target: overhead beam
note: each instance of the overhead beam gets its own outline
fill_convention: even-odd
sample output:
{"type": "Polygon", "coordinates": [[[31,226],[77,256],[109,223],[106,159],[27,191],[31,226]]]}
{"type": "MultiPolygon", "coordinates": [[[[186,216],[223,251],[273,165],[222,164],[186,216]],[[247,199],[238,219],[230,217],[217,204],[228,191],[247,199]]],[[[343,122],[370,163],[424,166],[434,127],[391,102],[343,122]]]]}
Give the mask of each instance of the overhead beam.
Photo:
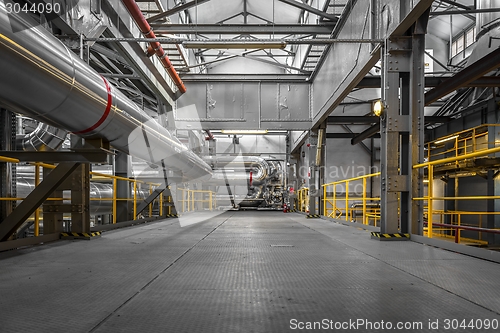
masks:
{"type": "Polygon", "coordinates": [[[481,13],[500,12],[500,8],[483,8],[485,9],[480,9],[460,10],[452,10],[438,11],[432,12],[431,11],[430,16],[451,15],[463,15],[479,13],[481,13]]]}
{"type": "MultiPolygon", "coordinates": [[[[500,86],[500,76],[483,76],[468,83],[462,86],[465,87],[496,87],[500,86]]],[[[381,76],[367,76],[361,80],[355,88],[381,88],[381,76]]],[[[425,77],[425,87],[437,87],[441,85],[450,79],[450,77],[425,77]]]]}
{"type": "Polygon", "coordinates": [[[184,82],[247,82],[251,81],[256,82],[267,82],[290,83],[306,83],[309,75],[305,74],[186,74],[182,75],[181,73],[181,77],[184,82]]]}
{"type": "Polygon", "coordinates": [[[366,124],[379,123],[380,119],[379,117],[375,116],[329,116],[327,119],[327,123],[330,124],[366,124]]]}
{"type": "Polygon", "coordinates": [[[355,145],[360,143],[364,140],[369,138],[379,133],[380,131],[380,124],[375,124],[364,131],[360,133],[351,139],[351,145],[355,145]]]}
{"type": "Polygon", "coordinates": [[[335,15],[329,14],[316,8],[310,6],[298,1],[292,0],[277,0],[279,1],[287,4],[294,7],[307,11],[316,15],[330,20],[334,22],[336,22],[338,19],[335,15]]]}
{"type": "Polygon", "coordinates": [[[465,10],[470,10],[471,8],[462,4],[455,2],[457,1],[447,0],[442,0],[442,1],[458,8],[461,8],[465,10]]]}
{"type": "MultiPolygon", "coordinates": [[[[329,116],[326,122],[330,125],[338,125],[359,124],[375,124],[380,122],[380,118],[376,116],[329,116]]],[[[437,123],[444,123],[450,121],[452,118],[444,116],[425,116],[424,120],[426,124],[437,123]]]]}
{"type": "Polygon", "coordinates": [[[312,24],[307,25],[293,24],[288,25],[282,24],[278,24],[274,25],[270,24],[189,24],[151,24],[156,34],[204,34],[208,35],[212,34],[221,35],[237,35],[241,34],[260,35],[270,35],[274,34],[283,35],[304,35],[329,34],[332,32],[334,25],[321,23],[323,24],[312,25],[312,24]]]}
{"type": "MultiPolygon", "coordinates": [[[[326,133],[326,138],[329,139],[352,139],[360,134],[361,133],[326,133]]],[[[373,135],[372,138],[380,138],[380,134],[378,133],[377,133],[373,135]]]]}
{"type": "Polygon", "coordinates": [[[47,175],[43,180],[17,207],[4,221],[0,223],[0,241],[6,241],[35,211],[52,193],[56,189],[67,179],[69,175],[79,167],[80,163],[67,162],[60,164],[47,175]]]}
{"type": "Polygon", "coordinates": [[[500,67],[500,48],[497,49],[475,62],[438,86],[425,93],[425,105],[428,105],[442,97],[482,77],[488,73],[500,67]]]}
{"type": "Polygon", "coordinates": [[[211,1],[209,0],[192,0],[192,1],[176,6],[171,9],[151,17],[147,20],[150,23],[160,20],[166,17],[170,16],[188,9],[199,5],[206,2],[211,1]]]}

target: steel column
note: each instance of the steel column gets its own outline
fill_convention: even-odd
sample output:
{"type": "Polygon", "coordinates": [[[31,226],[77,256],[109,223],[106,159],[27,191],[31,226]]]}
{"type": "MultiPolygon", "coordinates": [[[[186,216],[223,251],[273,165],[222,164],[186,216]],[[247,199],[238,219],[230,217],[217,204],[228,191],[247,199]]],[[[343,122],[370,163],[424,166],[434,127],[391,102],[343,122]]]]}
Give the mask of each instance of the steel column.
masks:
{"type": "Polygon", "coordinates": [[[7,240],[26,220],[50,195],[56,189],[63,183],[66,179],[81,163],[65,162],[67,163],[61,163],[45,177],[38,187],[37,186],[0,225],[0,241],[7,240]]]}
{"type": "MultiPolygon", "coordinates": [[[[427,18],[424,14],[423,18],[417,21],[416,27],[421,29],[416,29],[412,39],[412,66],[410,74],[410,118],[411,122],[410,127],[410,134],[411,154],[409,157],[409,167],[424,162],[424,137],[425,133],[424,102],[424,88],[425,84],[424,71],[425,37],[427,18]]],[[[410,184],[411,188],[409,192],[408,205],[411,209],[409,217],[408,233],[422,235],[423,225],[423,202],[419,201],[413,202],[412,197],[423,197],[423,181],[424,173],[423,169],[410,169],[408,173],[411,177],[410,184]]]]}
{"type": "MultiPolygon", "coordinates": [[[[122,180],[118,180],[116,183],[116,195],[118,199],[116,203],[116,221],[119,222],[127,221],[133,219],[129,208],[129,204],[128,199],[130,199],[130,195],[131,191],[130,182],[122,180]]],[[[129,164],[128,162],[129,158],[127,154],[123,153],[118,153],[115,157],[115,176],[123,177],[128,179],[129,164]]]]}

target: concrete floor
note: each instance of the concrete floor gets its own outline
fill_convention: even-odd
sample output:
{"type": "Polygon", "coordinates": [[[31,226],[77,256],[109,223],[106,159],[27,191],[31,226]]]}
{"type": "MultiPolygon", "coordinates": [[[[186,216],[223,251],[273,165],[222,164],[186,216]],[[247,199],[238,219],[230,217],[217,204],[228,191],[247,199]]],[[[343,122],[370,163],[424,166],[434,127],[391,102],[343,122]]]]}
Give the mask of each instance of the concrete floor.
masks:
{"type": "Polygon", "coordinates": [[[500,265],[412,242],[382,242],[370,239],[369,232],[319,219],[306,219],[303,215],[277,212],[226,212],[207,221],[183,227],[174,219],[107,232],[100,238],[89,241],[63,241],[27,249],[0,253],[0,332],[280,332],[297,331],[308,323],[317,322],[335,331],[386,332],[390,322],[395,332],[499,332],[494,329],[452,329],[457,322],[451,322],[448,330],[446,319],[487,324],[487,320],[500,320],[500,265]],[[416,325],[414,329],[397,329],[397,324],[416,325]]]}

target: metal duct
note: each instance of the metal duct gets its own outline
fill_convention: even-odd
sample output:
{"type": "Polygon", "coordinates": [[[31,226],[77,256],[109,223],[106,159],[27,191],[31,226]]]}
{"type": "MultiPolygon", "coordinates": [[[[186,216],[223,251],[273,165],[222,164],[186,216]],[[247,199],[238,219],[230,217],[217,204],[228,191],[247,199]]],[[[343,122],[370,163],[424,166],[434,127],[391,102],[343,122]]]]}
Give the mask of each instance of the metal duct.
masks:
{"type": "Polygon", "coordinates": [[[60,41],[24,13],[7,15],[5,3],[0,2],[0,93],[0,103],[9,109],[53,126],[65,129],[85,138],[101,138],[107,140],[115,148],[144,160],[157,163],[163,159],[166,167],[181,172],[184,181],[197,179],[201,181],[211,177],[211,169],[204,161],[191,151],[169,132],[136,105],[72,52],[60,41]]]}
{"type": "Polygon", "coordinates": [[[211,179],[206,181],[206,183],[219,185],[228,183],[231,185],[248,185],[250,181],[250,173],[251,171],[253,185],[258,185],[263,183],[270,173],[270,166],[266,160],[257,156],[209,156],[203,158],[205,162],[211,165],[213,169],[213,174],[211,179]]]}
{"type": "Polygon", "coordinates": [[[67,131],[59,129],[59,128],[45,124],[46,123],[39,122],[35,130],[24,137],[21,142],[21,149],[27,151],[45,151],[58,150],[62,145],[67,135],[67,131]]]}

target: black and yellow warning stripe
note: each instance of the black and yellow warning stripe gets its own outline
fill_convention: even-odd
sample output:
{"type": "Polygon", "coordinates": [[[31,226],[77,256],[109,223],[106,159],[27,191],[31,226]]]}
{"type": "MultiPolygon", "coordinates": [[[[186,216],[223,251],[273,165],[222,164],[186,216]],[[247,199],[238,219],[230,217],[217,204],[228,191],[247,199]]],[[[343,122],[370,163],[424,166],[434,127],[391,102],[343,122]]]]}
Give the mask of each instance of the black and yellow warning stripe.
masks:
{"type": "Polygon", "coordinates": [[[59,235],[62,237],[83,237],[87,238],[96,237],[101,235],[101,232],[82,233],[70,232],[64,232],[59,235]]]}
{"type": "Polygon", "coordinates": [[[410,238],[410,234],[400,233],[392,234],[376,232],[371,232],[371,236],[378,238],[410,238]]]}
{"type": "Polygon", "coordinates": [[[310,218],[319,218],[322,216],[318,214],[309,214],[305,217],[310,218]]]}
{"type": "Polygon", "coordinates": [[[164,217],[169,218],[177,218],[181,216],[178,214],[168,214],[164,217]]]}

